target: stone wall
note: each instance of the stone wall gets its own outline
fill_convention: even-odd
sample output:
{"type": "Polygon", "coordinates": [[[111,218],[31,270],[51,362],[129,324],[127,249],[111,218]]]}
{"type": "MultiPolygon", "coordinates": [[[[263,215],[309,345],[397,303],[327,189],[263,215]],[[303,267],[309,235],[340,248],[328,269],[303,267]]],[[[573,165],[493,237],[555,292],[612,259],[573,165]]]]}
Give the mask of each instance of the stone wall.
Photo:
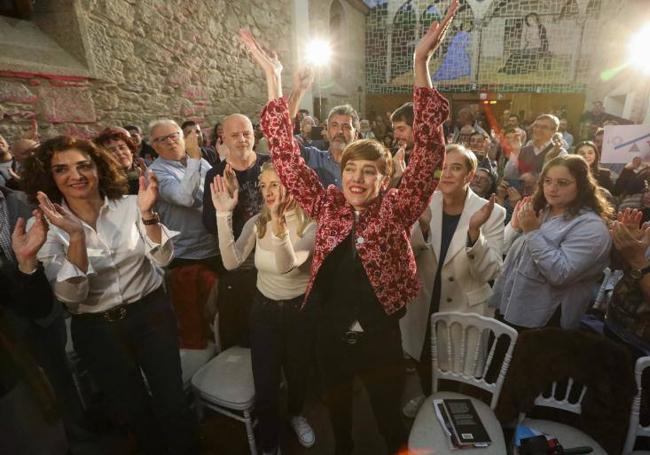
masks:
{"type": "MultiPolygon", "coordinates": [[[[0,54],[0,133],[11,139],[29,135],[37,124],[41,138],[63,133],[88,136],[109,125],[132,123],[145,127],[150,120],[168,116],[179,121],[191,118],[209,127],[225,115],[240,111],[256,119],[266,99],[266,88],[261,71],[252,64],[237,38],[237,31],[242,27],[248,27],[278,52],[288,74],[292,73],[292,35],[291,0],[242,0],[234,2],[223,0],[164,1],[144,0],[56,0],[38,2],[32,24],[39,24],[44,33],[77,60],[81,60],[86,72],[70,66],[70,71],[59,68],[52,72],[27,65],[27,70],[18,72],[15,61],[9,61],[0,54]]],[[[12,20],[7,26],[15,30],[22,25],[12,20]]]]}

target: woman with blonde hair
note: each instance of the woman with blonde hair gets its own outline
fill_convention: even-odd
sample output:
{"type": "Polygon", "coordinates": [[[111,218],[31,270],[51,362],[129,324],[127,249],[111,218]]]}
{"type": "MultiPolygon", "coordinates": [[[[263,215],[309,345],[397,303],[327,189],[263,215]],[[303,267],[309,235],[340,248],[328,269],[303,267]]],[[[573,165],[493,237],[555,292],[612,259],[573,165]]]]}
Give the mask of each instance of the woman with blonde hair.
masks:
{"type": "Polygon", "coordinates": [[[254,260],[257,271],[257,290],[250,314],[250,338],[256,398],[256,409],[259,425],[259,440],[264,454],[279,454],[279,434],[280,430],[279,407],[281,377],[284,370],[288,385],[288,408],[291,426],[296,433],[301,446],[310,447],[316,442],[313,430],[302,414],[313,329],[308,313],[299,311],[309,279],[309,269],[315,234],[315,226],[283,186],[270,161],[261,166],[259,185],[264,201],[261,211],[246,222],[239,237],[235,241],[232,224],[232,212],[238,201],[238,192],[229,193],[224,177],[216,176],[211,186],[212,201],[216,210],[219,245],[225,269],[232,270],[238,268],[254,252],[254,260]]]}

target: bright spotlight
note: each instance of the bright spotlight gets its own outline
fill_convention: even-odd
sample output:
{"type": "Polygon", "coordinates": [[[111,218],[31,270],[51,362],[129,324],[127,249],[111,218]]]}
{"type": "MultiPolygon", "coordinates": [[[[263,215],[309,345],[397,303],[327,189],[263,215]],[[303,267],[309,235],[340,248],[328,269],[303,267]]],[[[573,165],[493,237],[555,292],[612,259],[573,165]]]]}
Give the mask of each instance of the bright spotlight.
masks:
{"type": "Polygon", "coordinates": [[[638,32],[633,36],[629,44],[629,60],[632,65],[647,74],[650,74],[650,24],[647,24],[638,32]]]}
{"type": "Polygon", "coordinates": [[[307,62],[314,66],[324,66],[328,64],[330,60],[331,56],[331,50],[330,45],[327,41],[318,39],[317,40],[313,40],[307,44],[306,49],[306,58],[307,62]]]}

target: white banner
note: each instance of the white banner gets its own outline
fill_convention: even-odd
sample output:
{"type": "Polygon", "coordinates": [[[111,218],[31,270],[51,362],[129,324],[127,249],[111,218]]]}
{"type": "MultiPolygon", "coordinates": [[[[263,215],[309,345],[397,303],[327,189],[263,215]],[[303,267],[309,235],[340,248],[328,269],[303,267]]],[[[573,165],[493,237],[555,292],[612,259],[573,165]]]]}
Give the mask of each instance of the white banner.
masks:
{"type": "Polygon", "coordinates": [[[644,162],[650,162],[650,124],[642,125],[609,125],[605,126],[601,162],[606,163],[615,163],[626,164],[632,161],[633,158],[639,156],[644,162]]]}

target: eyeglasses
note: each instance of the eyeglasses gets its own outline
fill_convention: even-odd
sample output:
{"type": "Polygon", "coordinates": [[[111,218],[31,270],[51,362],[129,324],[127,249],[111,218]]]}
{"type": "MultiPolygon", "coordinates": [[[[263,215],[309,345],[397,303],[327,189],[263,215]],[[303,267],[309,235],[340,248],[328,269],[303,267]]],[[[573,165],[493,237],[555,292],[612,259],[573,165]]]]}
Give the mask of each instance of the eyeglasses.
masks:
{"type": "Polygon", "coordinates": [[[180,138],[181,132],[177,131],[175,132],[152,140],[152,143],[157,144],[159,144],[165,142],[170,139],[174,142],[178,142],[179,138],[180,138]]]}
{"type": "Polygon", "coordinates": [[[576,182],[575,180],[561,179],[554,180],[549,178],[544,178],[543,181],[543,185],[546,186],[550,186],[554,184],[555,184],[560,188],[565,188],[576,182]]]}

